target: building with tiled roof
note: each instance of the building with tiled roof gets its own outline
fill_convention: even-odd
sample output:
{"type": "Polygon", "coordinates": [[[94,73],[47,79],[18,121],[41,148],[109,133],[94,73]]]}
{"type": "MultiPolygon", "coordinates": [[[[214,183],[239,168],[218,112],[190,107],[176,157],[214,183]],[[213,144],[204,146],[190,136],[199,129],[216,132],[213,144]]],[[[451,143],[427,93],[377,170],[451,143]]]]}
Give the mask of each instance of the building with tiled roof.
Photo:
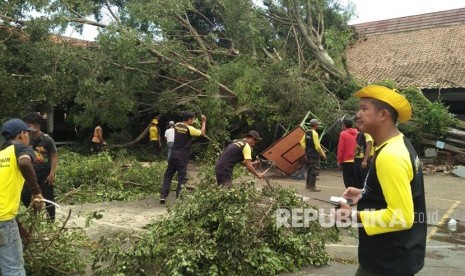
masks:
{"type": "Polygon", "coordinates": [[[450,111],[465,119],[465,8],[372,22],[353,25],[358,37],[356,41],[347,48],[346,55],[349,72],[362,84],[386,80],[394,81],[400,87],[415,86],[421,89],[425,95],[432,100],[440,98],[442,102],[450,106],[450,111]]]}

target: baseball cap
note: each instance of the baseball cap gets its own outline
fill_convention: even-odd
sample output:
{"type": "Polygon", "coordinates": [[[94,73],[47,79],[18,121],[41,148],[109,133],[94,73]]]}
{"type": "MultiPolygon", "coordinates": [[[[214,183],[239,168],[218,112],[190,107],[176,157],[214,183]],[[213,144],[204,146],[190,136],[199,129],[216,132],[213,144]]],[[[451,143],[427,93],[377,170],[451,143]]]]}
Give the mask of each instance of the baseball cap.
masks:
{"type": "Polygon", "coordinates": [[[410,104],[406,98],[400,94],[395,90],[379,85],[368,85],[360,90],[354,94],[355,97],[360,98],[371,98],[379,100],[389,105],[397,111],[398,115],[398,121],[402,123],[406,122],[411,118],[412,114],[412,109],[410,104]]]}
{"type": "Polygon", "coordinates": [[[169,124],[170,126],[175,124],[174,121],[169,121],[169,124]]]}
{"type": "Polygon", "coordinates": [[[6,138],[4,139],[9,139],[13,138],[23,131],[35,131],[35,129],[27,126],[25,122],[24,123],[21,119],[15,118],[10,120],[9,120],[3,124],[1,131],[2,135],[6,138]]]}
{"type": "Polygon", "coordinates": [[[319,125],[319,121],[316,119],[314,118],[310,120],[309,124],[312,126],[314,126],[319,125]]]}
{"type": "Polygon", "coordinates": [[[250,130],[247,134],[246,137],[252,137],[256,139],[256,140],[260,140],[263,138],[261,138],[259,133],[258,132],[254,130],[250,130]]]}

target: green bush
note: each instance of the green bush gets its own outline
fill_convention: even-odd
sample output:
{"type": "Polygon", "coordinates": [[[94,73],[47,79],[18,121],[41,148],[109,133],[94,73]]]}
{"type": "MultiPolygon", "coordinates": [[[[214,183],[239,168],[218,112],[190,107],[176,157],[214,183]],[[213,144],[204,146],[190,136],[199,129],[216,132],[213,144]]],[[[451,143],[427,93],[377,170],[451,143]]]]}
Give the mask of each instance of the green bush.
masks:
{"type": "Polygon", "coordinates": [[[418,88],[410,87],[401,91],[407,98],[412,105],[413,113],[412,120],[407,124],[403,124],[399,126],[400,130],[412,141],[412,143],[418,147],[422,144],[423,139],[425,138],[425,134],[433,135],[436,139],[440,139],[446,133],[448,128],[456,126],[458,121],[453,114],[451,114],[446,106],[439,102],[431,102],[426,98],[424,96],[418,88]]]}
{"type": "Polygon", "coordinates": [[[59,198],[68,202],[75,203],[108,201],[121,200],[131,200],[159,193],[161,187],[163,174],[166,167],[165,161],[154,162],[150,167],[144,166],[131,156],[124,152],[116,153],[114,157],[108,152],[105,151],[99,154],[87,156],[65,150],[59,152],[59,166],[57,172],[56,191],[59,198]]]}
{"type": "Polygon", "coordinates": [[[325,241],[336,236],[332,229],[324,229],[316,222],[311,222],[308,228],[293,228],[277,227],[275,211],[279,208],[308,208],[295,194],[294,190],[277,188],[258,191],[253,185],[245,183],[227,189],[210,184],[201,186],[197,191],[172,205],[166,218],[155,222],[148,227],[147,232],[136,243],[119,239],[113,242],[102,238],[102,245],[94,252],[93,271],[96,275],[134,274],[151,275],[273,275],[286,271],[296,271],[303,266],[309,265],[320,266],[328,263],[329,257],[324,248],[325,241]]]}

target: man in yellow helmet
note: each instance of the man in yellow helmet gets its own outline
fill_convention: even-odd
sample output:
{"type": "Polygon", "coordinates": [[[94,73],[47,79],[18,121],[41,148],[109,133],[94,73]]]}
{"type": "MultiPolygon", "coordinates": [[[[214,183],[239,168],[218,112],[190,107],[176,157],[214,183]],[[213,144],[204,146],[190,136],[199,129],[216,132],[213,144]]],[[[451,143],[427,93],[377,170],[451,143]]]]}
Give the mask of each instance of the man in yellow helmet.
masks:
{"type": "Polygon", "coordinates": [[[160,132],[158,125],[158,119],[156,118],[154,118],[151,123],[151,125],[149,129],[149,136],[150,142],[152,146],[153,151],[153,155],[152,160],[156,158],[159,154],[161,149],[161,145],[160,132]]]}
{"type": "Polygon", "coordinates": [[[335,216],[337,221],[350,219],[359,223],[359,246],[358,251],[359,267],[356,275],[412,275],[420,271],[424,265],[427,232],[425,197],[422,170],[419,159],[411,143],[397,128],[397,122],[404,123],[410,119],[412,112],[411,107],[407,99],[394,90],[378,85],[370,85],[355,93],[356,97],[360,98],[360,109],[357,114],[357,124],[361,131],[368,133],[372,136],[375,146],[375,154],[368,172],[363,189],[349,187],[342,195],[347,199],[352,199],[358,210],[352,210],[348,204],[340,202],[341,208],[335,211],[335,216]]]}

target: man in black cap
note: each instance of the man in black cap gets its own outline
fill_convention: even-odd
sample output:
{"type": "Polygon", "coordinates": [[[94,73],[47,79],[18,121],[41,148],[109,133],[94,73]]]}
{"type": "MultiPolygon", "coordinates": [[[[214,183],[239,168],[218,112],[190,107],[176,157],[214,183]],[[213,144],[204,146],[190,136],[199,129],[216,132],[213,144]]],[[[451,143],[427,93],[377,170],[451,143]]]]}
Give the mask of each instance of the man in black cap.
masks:
{"type": "Polygon", "coordinates": [[[180,196],[182,185],[187,182],[187,167],[192,145],[192,138],[195,137],[204,136],[206,129],[206,116],[201,115],[201,120],[202,124],[200,130],[192,126],[196,115],[192,112],[183,112],[181,115],[182,122],[176,123],[174,127],[175,133],[175,138],[170,157],[168,160],[168,166],[164,175],[161,193],[160,194],[160,203],[165,205],[166,198],[170,192],[171,182],[174,175],[177,171],[178,179],[178,183],[176,191],[176,199],[180,196]]]}
{"type": "Polygon", "coordinates": [[[359,243],[358,252],[359,266],[356,275],[412,275],[420,271],[424,265],[427,232],[425,199],[423,178],[421,165],[418,157],[411,143],[397,128],[397,122],[404,123],[411,119],[412,110],[408,100],[394,90],[378,85],[370,85],[355,93],[356,97],[360,98],[360,109],[357,115],[357,123],[361,131],[367,132],[373,137],[376,147],[374,156],[363,189],[349,187],[342,195],[347,199],[352,199],[358,210],[352,210],[348,204],[340,202],[341,208],[335,211],[336,220],[351,220],[359,223],[359,243]]]}
{"type": "Polygon", "coordinates": [[[326,160],[326,156],[324,151],[321,146],[319,140],[319,136],[317,131],[319,124],[318,119],[310,119],[310,128],[303,137],[300,143],[302,147],[305,151],[308,164],[307,163],[308,168],[306,184],[306,188],[313,192],[320,192],[321,190],[316,188],[316,179],[319,174],[320,168],[320,158],[323,158],[323,160],[326,160]]]}
{"type": "Polygon", "coordinates": [[[242,163],[247,169],[247,170],[260,179],[264,179],[264,173],[260,173],[255,170],[254,165],[252,161],[252,150],[254,146],[261,138],[258,132],[254,130],[250,130],[244,139],[234,140],[224,151],[216,163],[215,170],[216,177],[218,185],[228,186],[232,186],[232,178],[234,165],[238,163],[242,163]]]}
{"type": "Polygon", "coordinates": [[[34,153],[29,146],[29,131],[33,130],[26,125],[22,120],[15,118],[4,123],[2,127],[1,132],[6,142],[1,146],[0,153],[0,255],[0,274],[5,275],[25,275],[22,246],[18,224],[15,218],[19,210],[21,191],[25,181],[32,194],[34,210],[39,210],[43,207],[41,191],[36,178],[32,161],[35,158],[34,153]]]}

